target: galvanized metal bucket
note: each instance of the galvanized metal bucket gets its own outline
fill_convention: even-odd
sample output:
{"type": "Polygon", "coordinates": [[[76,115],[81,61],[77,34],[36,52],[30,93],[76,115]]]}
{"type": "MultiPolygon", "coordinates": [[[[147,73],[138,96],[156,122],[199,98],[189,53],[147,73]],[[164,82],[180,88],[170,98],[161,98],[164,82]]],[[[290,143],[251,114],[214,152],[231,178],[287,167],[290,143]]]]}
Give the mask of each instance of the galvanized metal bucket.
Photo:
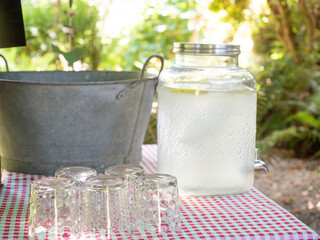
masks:
{"type": "Polygon", "coordinates": [[[145,70],[151,58],[160,58],[163,68],[163,58],[158,55],[152,55],[147,59],[141,72],[122,72],[100,71],[68,72],[57,71],[51,72],[0,72],[0,154],[2,162],[2,167],[10,171],[34,174],[53,175],[56,169],[67,166],[77,165],[93,167],[99,172],[103,172],[106,167],[117,164],[137,164],[141,159],[141,148],[149,118],[158,78],[157,76],[145,74],[145,70]]]}

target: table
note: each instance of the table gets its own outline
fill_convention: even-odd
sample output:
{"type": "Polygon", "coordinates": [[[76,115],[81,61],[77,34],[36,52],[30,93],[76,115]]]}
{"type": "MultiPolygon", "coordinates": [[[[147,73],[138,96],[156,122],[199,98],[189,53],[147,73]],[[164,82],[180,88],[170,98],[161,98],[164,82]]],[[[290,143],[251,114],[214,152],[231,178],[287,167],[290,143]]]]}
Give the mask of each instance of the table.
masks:
{"type": "MultiPolygon", "coordinates": [[[[164,239],[225,239],[236,240],[259,239],[263,240],[270,239],[320,239],[320,235],[315,232],[285,210],[253,187],[248,193],[239,195],[229,196],[207,197],[180,197],[182,218],[182,233],[178,235],[171,233],[161,235],[157,235],[145,232],[134,235],[129,239],[153,239],[157,238],[164,239]]],[[[37,175],[33,175],[11,172],[6,172],[5,175],[4,185],[1,189],[0,202],[0,239],[27,239],[28,217],[28,205],[31,180],[32,181],[46,176],[37,175]]],[[[157,145],[144,145],[142,149],[143,151],[143,160],[141,164],[147,172],[151,173],[156,171],[157,145]]],[[[127,236],[119,234],[112,234],[112,239],[127,239],[127,236]]],[[[102,239],[99,235],[96,239],[102,239]]]]}

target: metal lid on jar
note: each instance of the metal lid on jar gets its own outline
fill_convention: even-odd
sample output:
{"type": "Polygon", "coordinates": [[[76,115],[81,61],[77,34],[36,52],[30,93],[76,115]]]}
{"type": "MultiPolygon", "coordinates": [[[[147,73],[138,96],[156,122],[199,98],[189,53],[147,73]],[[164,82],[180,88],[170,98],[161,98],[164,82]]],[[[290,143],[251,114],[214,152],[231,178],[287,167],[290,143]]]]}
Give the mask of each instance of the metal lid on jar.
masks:
{"type": "Polygon", "coordinates": [[[219,55],[230,56],[239,55],[240,53],[240,45],[222,44],[215,44],[195,43],[184,43],[176,42],[175,44],[174,42],[174,47],[173,52],[177,54],[193,54],[214,55],[219,55]]]}

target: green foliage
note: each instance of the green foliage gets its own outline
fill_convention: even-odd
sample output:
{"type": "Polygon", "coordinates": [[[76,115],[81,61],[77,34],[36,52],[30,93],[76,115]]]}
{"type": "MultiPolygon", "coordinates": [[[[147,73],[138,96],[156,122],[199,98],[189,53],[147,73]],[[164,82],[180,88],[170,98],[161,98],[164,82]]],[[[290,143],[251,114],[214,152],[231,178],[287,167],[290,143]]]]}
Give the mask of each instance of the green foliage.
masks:
{"type": "MultiPolygon", "coordinates": [[[[96,24],[101,20],[99,16],[99,10],[94,5],[90,5],[87,0],[78,0],[73,2],[72,9],[77,15],[72,18],[72,25],[76,27],[75,35],[72,39],[72,47],[79,47],[84,49],[84,53],[81,60],[87,64],[89,69],[93,70],[97,70],[99,66],[102,56],[102,49],[106,46],[102,42],[101,35],[99,34],[99,30],[96,24]]],[[[108,4],[110,1],[106,0],[104,4],[108,4]]],[[[65,18],[64,22],[67,23],[67,19],[65,18]]]]}
{"type": "Polygon", "coordinates": [[[320,129],[320,121],[315,118],[316,117],[307,112],[298,112],[298,113],[291,115],[287,120],[288,122],[292,122],[296,120],[297,121],[302,124],[307,125],[305,126],[313,128],[317,129],[320,129]]]}
{"type": "MultiPolygon", "coordinates": [[[[129,31],[123,31],[122,35],[115,38],[107,37],[102,40],[100,31],[97,27],[97,23],[102,20],[99,14],[99,10],[85,0],[81,0],[73,2],[71,10],[68,2],[54,1],[27,0],[22,3],[27,43],[27,47],[6,49],[0,51],[7,59],[10,65],[11,71],[28,70],[63,70],[63,65],[58,55],[61,54],[65,57],[70,65],[80,57],[82,62],[86,64],[88,69],[97,70],[140,70],[141,63],[151,54],[160,53],[164,54],[167,60],[173,58],[172,49],[172,44],[176,41],[188,41],[192,35],[192,31],[188,29],[189,18],[182,15],[193,11],[197,2],[190,0],[185,1],[179,0],[172,0],[164,2],[150,1],[143,14],[145,18],[133,29],[129,31]],[[68,27],[70,19],[66,11],[75,13],[71,20],[73,36],[70,38],[68,34],[68,27]]],[[[111,3],[109,0],[103,4],[111,3]]]]}
{"type": "Polygon", "coordinates": [[[250,1],[219,1],[213,0],[210,5],[210,9],[214,12],[226,11],[225,17],[221,20],[231,23],[235,30],[243,21],[250,21],[253,29],[254,50],[260,60],[256,67],[255,73],[260,91],[258,92],[257,143],[263,152],[272,147],[285,147],[293,149],[299,157],[312,156],[320,156],[320,71],[319,62],[320,56],[319,52],[320,48],[319,42],[313,42],[309,32],[314,31],[315,37],[319,37],[319,26],[312,26],[307,17],[319,11],[319,7],[314,0],[308,1],[305,7],[309,9],[309,13],[302,10],[302,5],[296,1],[286,0],[280,0],[268,1],[270,9],[263,9],[262,14],[255,14],[249,8],[250,1]],[[279,11],[280,5],[283,11],[279,11]]]}
{"type": "Polygon", "coordinates": [[[271,134],[266,137],[262,140],[258,140],[257,142],[257,146],[261,152],[266,152],[271,148],[275,146],[279,143],[279,139],[287,139],[291,137],[292,136],[296,135],[297,131],[297,128],[295,127],[290,127],[284,129],[271,132],[271,134]]]}
{"type": "MultiPolygon", "coordinates": [[[[70,44],[65,25],[69,25],[69,20],[65,12],[70,11],[68,2],[57,2],[34,0],[27,0],[22,2],[25,30],[27,42],[27,47],[4,49],[0,51],[7,59],[11,70],[35,70],[40,68],[42,70],[62,70],[63,68],[58,55],[51,46],[55,45],[64,52],[68,52],[75,47],[82,48],[84,51],[81,60],[87,64],[89,69],[96,69],[98,65],[102,46],[101,39],[96,26],[99,19],[99,14],[98,9],[94,6],[89,7],[86,0],[79,0],[73,3],[72,10],[77,14],[72,19],[72,26],[75,26],[74,35],[70,44]]],[[[80,56],[80,50],[75,50],[78,56],[80,56]]],[[[73,52],[69,57],[76,54],[73,52]]]]}
{"type": "Polygon", "coordinates": [[[169,0],[171,1],[164,2],[152,1],[149,7],[143,12],[144,18],[140,24],[139,24],[131,31],[129,36],[122,36],[129,38],[129,42],[126,48],[123,49],[125,61],[121,62],[121,66],[124,70],[139,69],[135,63],[138,62],[142,63],[149,56],[156,53],[161,53],[168,59],[173,58],[172,50],[173,42],[187,42],[190,38],[192,34],[192,31],[188,29],[189,19],[180,16],[184,13],[194,11],[195,3],[193,0],[182,1],[180,0],[169,0]]]}
{"type": "MultiPolygon", "coordinates": [[[[257,71],[256,74],[261,89],[258,99],[258,110],[263,106],[263,110],[259,111],[257,120],[258,128],[257,136],[261,145],[263,150],[276,146],[289,148],[294,150],[297,156],[302,157],[311,156],[320,157],[320,67],[317,62],[320,58],[320,56],[317,44],[313,50],[308,49],[305,43],[307,38],[305,21],[297,5],[288,1],[291,19],[292,29],[294,33],[293,37],[293,41],[303,43],[298,45],[295,53],[289,50],[284,41],[280,41],[278,33],[271,28],[276,29],[277,22],[275,18],[265,15],[260,16],[261,21],[257,21],[255,32],[253,36],[254,41],[261,44],[255,44],[255,51],[260,54],[262,60],[260,63],[264,68],[263,72],[257,71]],[[262,18],[267,19],[269,21],[262,21],[262,18]],[[295,54],[298,58],[293,58],[295,54]]],[[[319,35],[319,30],[315,30],[319,35]]]]}
{"type": "Polygon", "coordinates": [[[281,58],[273,60],[265,60],[265,70],[261,73],[257,75],[261,89],[258,98],[258,113],[257,120],[258,128],[257,137],[262,143],[264,151],[269,147],[278,146],[287,147],[294,150],[299,157],[314,155],[320,150],[320,81],[319,76],[320,70],[319,66],[315,64],[311,65],[309,61],[301,62],[298,64],[287,54],[281,58]]]}
{"type": "Polygon", "coordinates": [[[212,1],[209,5],[209,9],[215,13],[222,11],[225,11],[225,16],[221,18],[221,22],[222,21],[229,23],[233,26],[233,30],[229,36],[230,40],[231,41],[236,30],[239,27],[240,23],[244,22],[250,18],[250,16],[248,13],[248,8],[251,1],[252,0],[231,0],[233,1],[225,0],[212,0],[212,1]],[[245,10],[247,10],[247,14],[246,12],[245,10]]]}
{"type": "Polygon", "coordinates": [[[147,130],[144,141],[144,144],[153,144],[157,143],[157,112],[152,112],[150,116],[150,117],[148,125],[147,130]]]}

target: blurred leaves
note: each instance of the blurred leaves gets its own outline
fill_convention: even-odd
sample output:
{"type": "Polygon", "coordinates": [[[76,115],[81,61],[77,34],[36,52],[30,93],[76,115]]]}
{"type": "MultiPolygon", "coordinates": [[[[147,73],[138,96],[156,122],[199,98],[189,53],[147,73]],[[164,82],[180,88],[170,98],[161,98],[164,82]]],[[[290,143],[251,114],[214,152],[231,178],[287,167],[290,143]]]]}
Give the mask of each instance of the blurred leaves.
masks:
{"type": "Polygon", "coordinates": [[[292,122],[294,120],[298,121],[298,122],[303,124],[307,127],[318,128],[320,129],[320,121],[315,118],[314,116],[307,112],[298,112],[298,113],[291,115],[287,120],[288,122],[292,122]]]}
{"type": "Polygon", "coordinates": [[[230,24],[234,28],[233,29],[230,33],[229,40],[232,41],[233,37],[236,32],[237,29],[241,23],[247,20],[251,17],[249,7],[251,0],[231,0],[233,1],[225,0],[212,0],[210,4],[209,3],[209,8],[212,12],[216,13],[223,12],[225,16],[221,17],[221,21],[223,21],[230,24]]]}
{"type": "Polygon", "coordinates": [[[188,42],[193,32],[187,27],[190,19],[181,17],[181,15],[187,12],[194,12],[195,2],[192,0],[180,1],[182,0],[170,0],[161,4],[156,1],[151,1],[150,6],[146,8],[143,14],[144,18],[141,23],[134,28],[126,38],[128,39],[128,46],[124,49],[125,65],[122,65],[124,70],[134,69],[138,69],[135,63],[136,61],[143,62],[148,57],[153,54],[160,53],[169,58],[173,58],[172,48],[174,42],[188,42]]]}
{"type": "Polygon", "coordinates": [[[145,134],[144,144],[153,144],[157,143],[157,112],[151,112],[150,118],[147,129],[146,136],[145,134]]]}
{"type": "MultiPolygon", "coordinates": [[[[67,60],[70,66],[78,57],[87,70],[140,70],[140,66],[148,56],[157,53],[165,55],[168,60],[173,58],[172,49],[173,42],[179,41],[188,42],[193,32],[188,27],[190,16],[195,10],[196,2],[192,0],[180,1],[182,0],[171,0],[164,2],[160,2],[155,0],[148,2],[143,13],[144,17],[139,24],[132,29],[123,31],[119,37],[107,37],[101,38],[101,33],[99,27],[109,12],[104,13],[103,18],[96,6],[91,4],[84,0],[75,1],[70,9],[69,2],[56,1],[27,0],[22,3],[27,43],[27,47],[1,50],[1,52],[7,58],[12,70],[64,70],[63,64],[56,53],[62,54],[67,60]],[[71,43],[69,38],[70,32],[66,30],[70,20],[67,13],[72,11],[74,14],[71,25],[72,29],[71,43]],[[47,60],[41,64],[43,56],[47,56],[47,60]]],[[[110,5],[111,0],[103,2],[110,5]]]]}
{"type": "Polygon", "coordinates": [[[231,0],[233,1],[225,0],[213,0],[209,6],[209,9],[213,11],[214,12],[225,11],[226,13],[224,17],[220,20],[231,23],[236,28],[239,24],[247,19],[245,12],[245,10],[249,10],[249,4],[252,2],[249,0],[231,0]]]}
{"type": "Polygon", "coordinates": [[[69,2],[32,0],[27,0],[22,2],[23,13],[27,43],[27,46],[22,48],[13,48],[1,50],[1,53],[7,58],[12,70],[34,70],[38,69],[45,70],[63,70],[63,66],[57,54],[55,54],[51,45],[54,45],[66,54],[70,49],[79,48],[83,49],[83,54],[80,54],[80,50],[76,50],[67,57],[70,61],[69,64],[74,60],[75,56],[81,55],[81,61],[86,63],[89,69],[97,69],[100,57],[102,46],[100,34],[98,34],[97,23],[100,19],[98,9],[94,6],[88,6],[88,2],[84,0],[78,0],[72,4],[72,8],[78,14],[72,18],[72,25],[76,27],[72,39],[71,46],[64,25],[68,25],[68,17],[65,13],[69,8],[69,2]]]}
{"type": "Polygon", "coordinates": [[[293,149],[299,157],[312,156],[317,156],[320,152],[320,68],[319,64],[320,60],[319,25],[313,24],[312,19],[319,19],[320,5],[314,0],[307,1],[275,0],[267,1],[268,5],[260,14],[253,12],[250,8],[251,1],[244,0],[222,1],[213,0],[208,8],[215,13],[224,13],[222,20],[231,24],[234,30],[243,22],[250,21],[253,30],[254,50],[258,57],[259,62],[256,62],[259,68],[254,71],[259,85],[257,112],[257,133],[258,145],[265,151],[272,147],[284,147],[293,149]]]}
{"type": "Polygon", "coordinates": [[[306,60],[298,64],[294,62],[290,55],[285,53],[283,57],[279,59],[273,60],[266,58],[264,64],[265,68],[264,71],[256,74],[261,88],[258,96],[257,137],[260,143],[265,141],[263,149],[267,150],[266,146],[272,147],[274,146],[292,148],[298,156],[303,157],[316,154],[320,149],[320,93],[319,89],[320,85],[320,80],[318,76],[320,70],[318,64],[313,64],[306,60]]]}

